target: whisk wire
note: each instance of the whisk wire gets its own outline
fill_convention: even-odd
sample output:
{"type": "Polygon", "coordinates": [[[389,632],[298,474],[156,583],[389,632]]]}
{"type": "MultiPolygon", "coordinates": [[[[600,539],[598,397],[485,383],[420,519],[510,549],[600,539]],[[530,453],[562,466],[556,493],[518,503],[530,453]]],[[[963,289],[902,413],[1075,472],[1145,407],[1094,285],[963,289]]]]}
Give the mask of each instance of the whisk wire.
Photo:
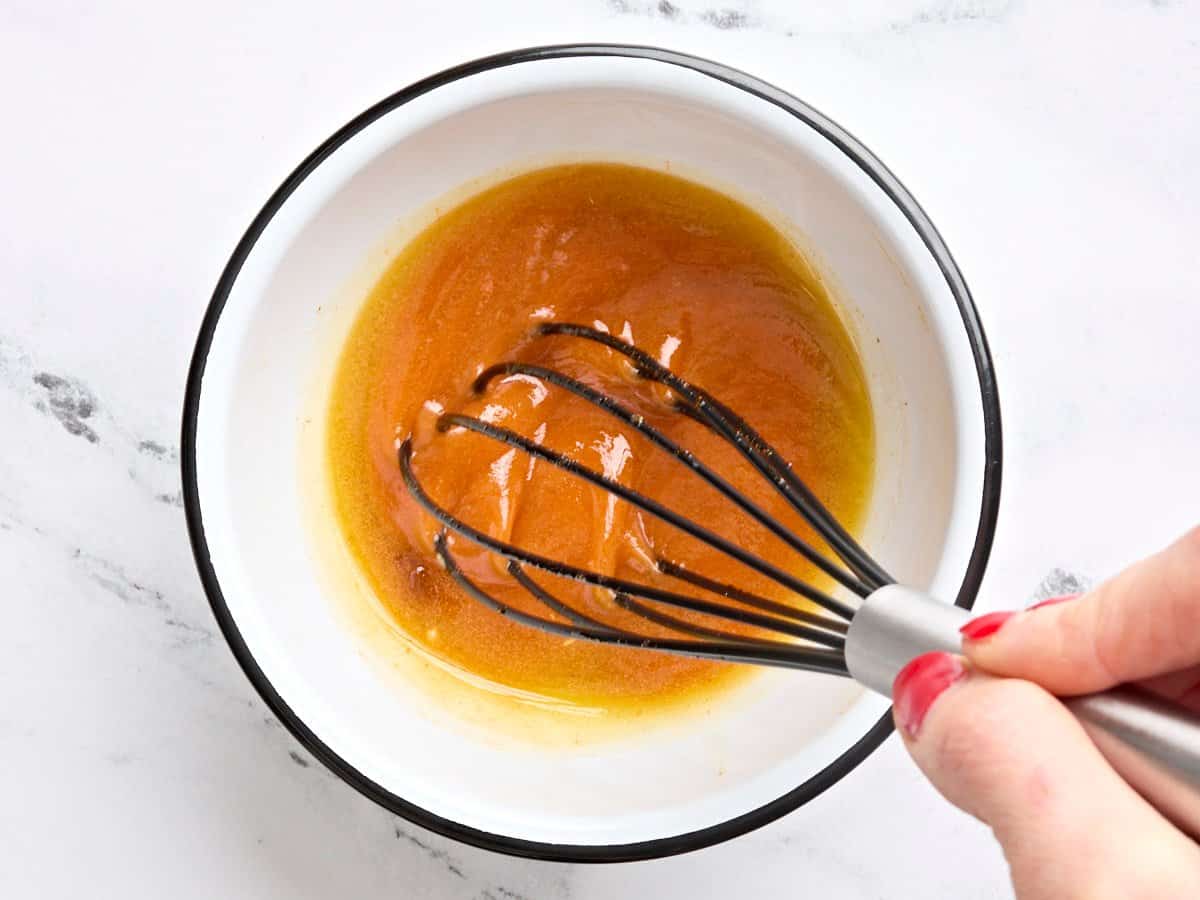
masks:
{"type": "MultiPolygon", "coordinates": [[[[651,622],[684,634],[728,640],[730,636],[728,632],[687,621],[657,609],[645,603],[623,594],[615,594],[612,599],[616,605],[651,622]]],[[[749,636],[739,636],[738,640],[746,643],[757,644],[778,645],[780,642],[749,636]]],[[[844,640],[830,640],[828,641],[812,641],[836,649],[844,649],[844,640]]]]}
{"type": "Polygon", "coordinates": [[[598,619],[591,617],[560,600],[533,580],[516,561],[509,560],[507,570],[517,583],[544,605],[561,616],[581,626],[611,630],[609,625],[598,619]]]}
{"type": "MultiPolygon", "coordinates": [[[[587,401],[623,422],[644,436],[674,459],[689,468],[728,499],[821,570],[860,597],[866,597],[873,589],[840,565],[836,564],[793,532],[688,451],[647,422],[644,416],[634,412],[613,398],[553,369],[540,366],[515,362],[492,365],[477,376],[472,389],[481,394],[495,378],[507,375],[523,375],[543,380],[587,401]]],[[[702,425],[711,429],[709,422],[685,406],[682,411],[695,416],[702,425]]]]}
{"type": "Polygon", "coordinates": [[[538,334],[572,336],[599,343],[629,358],[642,376],[665,385],[685,398],[694,410],[709,427],[735,446],[771,483],[775,488],[823,537],[843,562],[874,589],[894,581],[845,530],[786,464],[781,463],[775,449],[742,419],[702,389],[693,386],[639,348],[614,335],[590,327],[567,323],[545,322],[537,327],[538,334]]]}
{"type": "MultiPolygon", "coordinates": [[[[822,607],[824,612],[806,611],[711,578],[662,556],[654,562],[659,573],[722,598],[723,603],[621,578],[546,557],[491,535],[463,521],[438,504],[422,486],[414,470],[412,436],[402,441],[396,451],[403,480],[411,496],[440,524],[434,540],[435,553],[453,580],[470,596],[513,621],[559,636],[711,659],[777,666],[848,675],[843,650],[854,607],[656,500],[537,441],[484,419],[452,412],[441,415],[436,426],[441,433],[463,429],[518,450],[596,486],[822,607]],[[507,570],[512,580],[553,617],[547,618],[512,606],[480,587],[462,569],[448,545],[451,532],[508,561],[507,570]],[[685,638],[636,633],[572,606],[530,576],[527,567],[608,591],[615,607],[685,638]],[[755,629],[752,635],[713,626],[718,621],[755,629]],[[685,610],[703,617],[700,622],[675,615],[662,607],[685,610]]],[[[626,356],[640,376],[663,386],[672,394],[672,406],[733,446],[818,533],[837,559],[815,548],[638,413],[599,390],[552,368],[508,361],[488,367],[476,376],[472,388],[481,395],[496,378],[515,375],[535,378],[572,393],[622,421],[707,482],[749,516],[847,590],[863,598],[893,580],[840,525],[768,442],[736,413],[629,342],[597,329],[567,323],[542,323],[537,335],[574,337],[598,343],[626,356]]]]}
{"type": "MultiPolygon", "coordinates": [[[[577,625],[617,632],[623,631],[586,614],[556,597],[536,582],[514,561],[509,561],[507,569],[515,581],[545,606],[577,625]]],[[[616,593],[612,599],[616,605],[647,620],[684,634],[725,639],[729,637],[727,632],[695,624],[659,611],[624,594],[616,593]]],[[[743,636],[738,639],[747,643],[773,643],[757,638],[743,636]]]]}
{"type": "Polygon", "coordinates": [[[549,463],[580,478],[607,490],[634,506],[664,521],[776,582],[839,615],[849,617],[854,613],[851,607],[780,568],[732,543],[718,534],[682,516],[660,503],[562,454],[528,439],[508,429],[488,423],[474,417],[451,413],[440,416],[437,428],[444,430],[459,427],[519,449],[531,456],[549,463]]]}
{"type": "Polygon", "coordinates": [[[447,547],[446,532],[443,528],[434,539],[435,551],[447,572],[462,589],[479,602],[514,621],[552,634],[618,646],[638,648],[722,662],[739,662],[849,676],[842,652],[832,649],[807,647],[800,645],[760,641],[750,642],[726,639],[722,641],[654,638],[606,627],[596,628],[558,622],[529,614],[501,602],[483,590],[464,574],[447,547]]]}
{"type": "Polygon", "coordinates": [[[425,491],[413,471],[411,441],[406,439],[398,450],[401,473],[408,489],[419,504],[446,528],[501,556],[559,576],[636,597],[795,637],[823,643],[829,638],[828,633],[795,620],[801,611],[786,606],[779,616],[770,616],[711,602],[611,576],[548,558],[492,537],[455,517],[435,502],[425,491]]]}
{"type": "MultiPolygon", "coordinates": [[[[724,597],[767,611],[772,611],[784,605],[728,584],[712,579],[690,570],[668,559],[660,558],[655,564],[660,573],[686,582],[724,597]]],[[[832,619],[827,616],[802,610],[791,609],[792,614],[798,620],[835,633],[844,635],[848,630],[848,625],[843,621],[832,619]]]]}

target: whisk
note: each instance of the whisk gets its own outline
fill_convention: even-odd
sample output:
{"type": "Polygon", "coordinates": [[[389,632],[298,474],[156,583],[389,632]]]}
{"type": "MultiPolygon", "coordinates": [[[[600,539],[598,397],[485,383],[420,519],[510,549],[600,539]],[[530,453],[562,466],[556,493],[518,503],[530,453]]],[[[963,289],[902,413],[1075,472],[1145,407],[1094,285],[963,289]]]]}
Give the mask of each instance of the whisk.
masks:
{"type": "MultiPolygon", "coordinates": [[[[898,583],[855,540],[772,447],[744,418],[628,341],[598,329],[576,324],[548,322],[536,326],[535,337],[594,341],[627,359],[639,377],[663,386],[673,410],[694,420],[734,448],[817,533],[829,550],[822,550],[800,537],[715,470],[615,398],[557,370],[520,362],[501,362],[484,369],[473,382],[474,393],[483,395],[496,380],[515,375],[534,378],[586,401],[628,426],[720,493],[728,501],[769,531],[858,601],[849,602],[802,579],[663,504],[524,435],[476,417],[448,411],[438,416],[437,431],[464,429],[513,448],[598,487],[714,549],[820,609],[811,612],[711,578],[668,559],[656,560],[657,571],[680,584],[680,591],[632,581],[546,557],[497,538],[450,513],[425,490],[413,469],[411,437],[399,444],[398,461],[407,490],[440,525],[433,542],[436,554],[450,576],[469,595],[514,622],[565,637],[713,660],[797,669],[850,677],[889,698],[894,677],[907,662],[924,652],[961,650],[959,628],[968,613],[898,583]],[[449,531],[507,560],[507,574],[549,614],[539,616],[508,604],[473,581],[455,559],[447,539],[449,531]],[[529,577],[528,568],[609,591],[616,606],[657,627],[644,634],[606,621],[567,602],[529,577]],[[708,626],[673,613],[673,609],[701,613],[708,626]],[[752,636],[730,630],[730,625],[751,626],[752,636]]],[[[1117,771],[1179,826],[1200,839],[1200,717],[1134,688],[1122,686],[1105,692],[1064,700],[1117,771]]]]}

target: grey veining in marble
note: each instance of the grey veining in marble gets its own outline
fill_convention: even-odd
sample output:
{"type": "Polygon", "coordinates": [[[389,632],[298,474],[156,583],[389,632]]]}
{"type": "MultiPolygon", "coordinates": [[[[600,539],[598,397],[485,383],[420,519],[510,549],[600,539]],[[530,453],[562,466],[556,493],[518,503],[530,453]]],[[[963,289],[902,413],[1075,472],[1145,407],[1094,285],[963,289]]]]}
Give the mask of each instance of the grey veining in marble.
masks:
{"type": "Polygon", "coordinates": [[[857,9],[852,4],[832,15],[818,15],[814,26],[810,8],[798,4],[763,3],[752,0],[721,4],[636,0],[607,0],[613,14],[643,17],[650,20],[677,25],[702,25],[724,31],[756,30],[788,37],[807,35],[820,31],[852,35],[883,31],[901,34],[923,26],[944,26],[965,23],[1001,23],[1017,4],[1017,0],[943,0],[935,2],[899,2],[888,4],[868,4],[857,9]]]}
{"type": "Polygon", "coordinates": [[[1093,582],[1091,578],[1056,567],[1049,571],[1039,584],[1030,600],[1030,604],[1039,603],[1049,599],[1069,595],[1082,593],[1092,588],[1093,582]]]}

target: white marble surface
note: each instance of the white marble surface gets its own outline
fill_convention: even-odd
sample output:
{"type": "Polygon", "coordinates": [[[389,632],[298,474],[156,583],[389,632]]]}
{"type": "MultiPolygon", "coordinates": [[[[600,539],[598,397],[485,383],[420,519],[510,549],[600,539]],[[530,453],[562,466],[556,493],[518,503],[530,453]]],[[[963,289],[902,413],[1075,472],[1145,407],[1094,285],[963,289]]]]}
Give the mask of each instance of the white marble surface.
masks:
{"type": "Polygon", "coordinates": [[[321,770],[267,712],[220,640],[194,572],[179,501],[178,438],[181,393],[196,328],[225,257],[264,198],[311,147],[365,106],[420,76],[481,53],[550,41],[603,40],[659,44],[714,57],[774,81],[828,112],[863,139],[904,179],[941,228],[974,290],[996,355],[1002,393],[1006,449],[1003,508],[983,605],[1025,603],[1046,578],[1098,577],[1196,523],[1200,506],[1200,267],[1200,6],[1184,2],[981,0],[725,0],[522,2],[165,3],[4,0],[0,15],[0,395],[0,571],[5,613],[0,652],[0,897],[416,897],[503,900],[658,896],[1008,897],[1004,863],[986,830],[939,801],[892,739],[848,779],[785,820],[726,845],[677,859],[603,868],[518,861],[456,844],[392,817],[321,770]]]}

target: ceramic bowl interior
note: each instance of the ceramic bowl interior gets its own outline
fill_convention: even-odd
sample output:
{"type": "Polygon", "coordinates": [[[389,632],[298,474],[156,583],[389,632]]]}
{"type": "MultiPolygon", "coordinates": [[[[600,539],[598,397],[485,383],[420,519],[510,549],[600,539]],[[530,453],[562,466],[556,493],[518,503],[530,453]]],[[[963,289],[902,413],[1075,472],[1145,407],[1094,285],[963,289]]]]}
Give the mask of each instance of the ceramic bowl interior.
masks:
{"type": "Polygon", "coordinates": [[[990,540],[999,460],[989,362],[965,288],[941,241],[902,187],[848,135],[802,104],[749,77],[691,58],[626,48],[595,55],[561,48],[484,61],[417,85],[359,117],[310,157],[268,204],[239,247],[216,293],[194,361],[185,420],[185,477],[189,520],[206,588],[234,650],[264,696],[319,758],[373,798],[430,827],[501,850],[564,858],[626,858],[672,852],[727,837],[794,807],[851,768],[882,738],[886,700],[829,676],[765,670],[735,703],[714,704],[711,714],[621,739],[566,750],[473,739],[389,685],[342,622],[313,553],[304,494],[313,488],[298,451],[312,425],[310,391],[363,294],[356,290],[439,201],[530,167],[569,160],[623,161],[670,171],[726,191],[757,208],[794,236],[829,282],[866,366],[877,423],[877,475],[863,543],[899,578],[950,600],[973,595],[990,540]]]}

